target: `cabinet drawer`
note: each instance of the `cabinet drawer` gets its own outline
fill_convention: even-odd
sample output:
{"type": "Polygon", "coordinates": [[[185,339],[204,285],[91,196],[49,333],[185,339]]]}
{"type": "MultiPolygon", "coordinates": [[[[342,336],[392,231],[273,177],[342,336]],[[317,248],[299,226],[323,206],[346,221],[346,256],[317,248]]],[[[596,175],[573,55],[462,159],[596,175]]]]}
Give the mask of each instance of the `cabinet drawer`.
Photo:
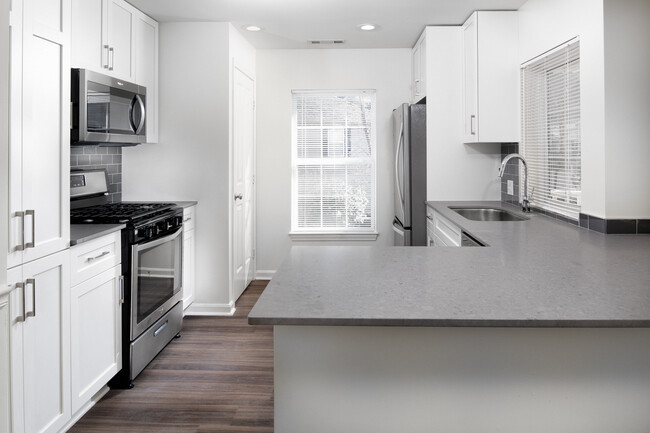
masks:
{"type": "Polygon", "coordinates": [[[183,209],[183,224],[184,232],[194,229],[195,225],[196,206],[190,206],[192,207],[187,207],[183,209]]]}
{"type": "Polygon", "coordinates": [[[121,231],[113,233],[94,240],[82,243],[71,248],[71,282],[72,286],[80,283],[96,275],[113,267],[121,262],[121,231]]]}
{"type": "Polygon", "coordinates": [[[434,212],[433,219],[434,231],[434,235],[441,240],[442,240],[445,245],[450,246],[460,246],[461,242],[461,231],[457,226],[436,212],[434,212]]]}

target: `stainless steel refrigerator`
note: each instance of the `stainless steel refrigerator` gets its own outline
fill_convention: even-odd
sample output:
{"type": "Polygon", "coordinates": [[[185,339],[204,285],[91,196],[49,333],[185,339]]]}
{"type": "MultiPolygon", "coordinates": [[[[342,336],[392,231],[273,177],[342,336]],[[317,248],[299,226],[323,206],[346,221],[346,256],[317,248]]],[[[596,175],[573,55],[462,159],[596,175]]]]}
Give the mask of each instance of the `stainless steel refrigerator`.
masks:
{"type": "Polygon", "coordinates": [[[394,163],[394,185],[395,190],[394,199],[394,218],[393,222],[394,240],[394,246],[426,246],[426,104],[403,104],[393,111],[394,163]]]}

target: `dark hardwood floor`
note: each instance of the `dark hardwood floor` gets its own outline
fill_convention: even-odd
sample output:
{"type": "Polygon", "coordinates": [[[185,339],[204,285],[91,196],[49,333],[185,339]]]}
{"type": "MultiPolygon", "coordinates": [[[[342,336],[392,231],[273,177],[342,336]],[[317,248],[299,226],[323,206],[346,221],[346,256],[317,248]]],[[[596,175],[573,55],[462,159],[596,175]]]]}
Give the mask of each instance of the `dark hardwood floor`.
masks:
{"type": "Polygon", "coordinates": [[[183,433],[196,432],[273,432],[273,330],[271,326],[251,326],[247,324],[247,315],[266,286],[266,281],[254,281],[238,300],[234,317],[185,317],[181,338],[171,342],[134,381],[135,387],[130,390],[112,390],[73,427],[70,432],[142,433],[155,432],[183,433]]]}

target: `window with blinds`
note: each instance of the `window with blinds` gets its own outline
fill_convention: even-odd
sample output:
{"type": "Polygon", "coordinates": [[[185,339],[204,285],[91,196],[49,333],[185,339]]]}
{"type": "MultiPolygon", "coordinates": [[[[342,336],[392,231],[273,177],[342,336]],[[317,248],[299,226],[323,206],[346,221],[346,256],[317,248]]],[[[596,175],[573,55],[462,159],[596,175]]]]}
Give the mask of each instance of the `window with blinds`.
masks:
{"type": "Polygon", "coordinates": [[[370,233],[375,231],[375,196],[376,136],[375,91],[343,91],[333,92],[293,91],[292,158],[292,233],[370,233]]]}
{"type": "Polygon", "coordinates": [[[579,40],[574,40],[522,66],[521,72],[522,96],[522,152],[528,164],[528,192],[533,206],[578,220],[581,203],[581,150],[580,127],[580,61],[579,40]]]}

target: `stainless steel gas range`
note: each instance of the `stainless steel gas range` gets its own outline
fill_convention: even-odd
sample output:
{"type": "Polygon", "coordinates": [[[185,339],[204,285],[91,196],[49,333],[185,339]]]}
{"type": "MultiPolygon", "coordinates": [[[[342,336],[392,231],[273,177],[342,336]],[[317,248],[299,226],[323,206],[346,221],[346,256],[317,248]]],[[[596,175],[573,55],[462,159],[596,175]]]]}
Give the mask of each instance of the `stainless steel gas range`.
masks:
{"type": "Polygon", "coordinates": [[[182,326],[182,213],[182,209],[172,203],[153,203],[131,202],[107,203],[108,184],[106,170],[71,171],[71,224],[127,224],[121,233],[122,247],[122,272],[124,279],[124,303],[122,307],[122,331],[123,369],[108,383],[115,388],[130,388],[134,379],[173,338],[178,336],[182,326]]]}

